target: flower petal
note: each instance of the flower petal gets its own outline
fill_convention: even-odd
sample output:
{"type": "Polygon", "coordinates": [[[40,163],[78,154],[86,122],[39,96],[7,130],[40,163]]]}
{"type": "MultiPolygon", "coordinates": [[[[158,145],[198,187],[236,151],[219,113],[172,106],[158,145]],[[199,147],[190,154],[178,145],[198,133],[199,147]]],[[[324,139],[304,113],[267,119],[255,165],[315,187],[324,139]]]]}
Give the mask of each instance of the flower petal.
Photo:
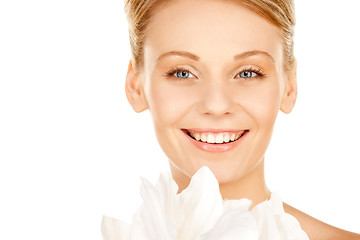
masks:
{"type": "Polygon", "coordinates": [[[253,240],[258,240],[258,231],[256,222],[249,210],[240,208],[240,209],[233,210],[229,212],[222,216],[213,228],[208,232],[200,236],[199,240],[236,240],[240,239],[253,240]]]}
{"type": "Polygon", "coordinates": [[[146,234],[150,240],[167,240],[176,239],[176,229],[172,225],[166,218],[162,204],[160,192],[149,182],[145,179],[142,178],[141,193],[142,197],[144,201],[143,207],[140,212],[140,215],[143,221],[143,224],[145,228],[146,234]]]}
{"type": "Polygon", "coordinates": [[[162,204],[164,212],[167,217],[167,218],[172,224],[175,228],[177,228],[181,218],[181,214],[179,206],[177,193],[178,191],[178,187],[176,183],[171,177],[169,173],[162,172],[156,186],[160,194],[162,200],[162,204]]]}
{"type": "Polygon", "coordinates": [[[224,211],[224,213],[230,212],[231,210],[240,209],[249,210],[252,204],[252,201],[248,199],[244,198],[243,199],[233,200],[229,200],[227,199],[223,201],[224,211]]]}
{"type": "Polygon", "coordinates": [[[219,189],[219,185],[216,178],[208,167],[201,167],[198,171],[192,178],[190,183],[187,189],[183,190],[179,197],[180,204],[183,215],[182,221],[178,230],[178,239],[195,239],[212,228],[216,223],[223,213],[223,201],[219,189]]]}
{"type": "Polygon", "coordinates": [[[112,240],[129,239],[130,235],[130,225],[111,217],[103,216],[102,222],[101,225],[101,230],[103,238],[103,240],[112,240]]]}

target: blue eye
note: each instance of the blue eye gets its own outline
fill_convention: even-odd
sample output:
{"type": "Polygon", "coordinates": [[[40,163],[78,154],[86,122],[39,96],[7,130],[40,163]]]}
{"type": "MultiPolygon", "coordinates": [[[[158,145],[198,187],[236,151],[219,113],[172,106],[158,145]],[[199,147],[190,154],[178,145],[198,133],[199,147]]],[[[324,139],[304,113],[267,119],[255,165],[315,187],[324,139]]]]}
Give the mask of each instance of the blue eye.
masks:
{"type": "Polygon", "coordinates": [[[257,76],[258,74],[252,71],[247,70],[242,72],[241,71],[238,75],[241,77],[239,78],[252,78],[257,76]]]}
{"type": "Polygon", "coordinates": [[[190,73],[190,71],[184,68],[172,68],[172,69],[164,75],[168,78],[173,78],[181,80],[192,79],[190,78],[195,78],[197,77],[190,73]]]}
{"type": "Polygon", "coordinates": [[[174,73],[177,78],[183,78],[185,79],[190,77],[190,76],[194,77],[190,72],[182,70],[181,70],[179,71],[178,71],[174,73]]]}

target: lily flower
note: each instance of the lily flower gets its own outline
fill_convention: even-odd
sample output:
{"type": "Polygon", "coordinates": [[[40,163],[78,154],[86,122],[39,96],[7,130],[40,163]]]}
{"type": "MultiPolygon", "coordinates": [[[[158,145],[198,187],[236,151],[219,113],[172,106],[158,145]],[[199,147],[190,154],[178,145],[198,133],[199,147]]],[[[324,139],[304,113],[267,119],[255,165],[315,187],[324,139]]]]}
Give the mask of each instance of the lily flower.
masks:
{"type": "Polygon", "coordinates": [[[307,236],[301,229],[296,219],[283,211],[281,200],[275,194],[271,195],[279,204],[272,203],[271,199],[260,204],[250,211],[251,201],[247,199],[233,200],[223,200],[219,189],[219,185],[216,178],[208,167],[204,166],[194,174],[188,187],[179,194],[177,185],[168,172],[161,174],[156,187],[143,178],[140,191],[143,199],[143,204],[134,215],[132,226],[110,217],[104,217],[102,224],[103,240],[233,240],[244,239],[248,240],[271,239],[277,239],[308,240],[307,236]],[[288,227],[292,232],[288,233],[277,226],[278,222],[288,227]],[[268,229],[270,225],[274,230],[268,229]],[[290,238],[281,238],[285,236],[290,238]]]}

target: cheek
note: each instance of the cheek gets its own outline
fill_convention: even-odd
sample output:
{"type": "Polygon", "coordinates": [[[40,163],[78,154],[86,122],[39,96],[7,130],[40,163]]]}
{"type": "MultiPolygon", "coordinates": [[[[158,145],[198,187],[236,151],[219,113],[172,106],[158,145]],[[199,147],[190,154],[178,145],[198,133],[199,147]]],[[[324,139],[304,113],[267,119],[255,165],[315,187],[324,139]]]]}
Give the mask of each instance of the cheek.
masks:
{"type": "Polygon", "coordinates": [[[272,125],[274,122],[280,108],[280,100],[281,102],[280,92],[278,88],[276,87],[272,87],[274,88],[268,88],[258,95],[258,104],[259,108],[258,112],[259,116],[259,120],[263,120],[264,122],[272,125]]]}
{"type": "Polygon", "coordinates": [[[280,108],[281,96],[280,92],[279,85],[269,81],[269,83],[266,83],[261,86],[257,86],[253,88],[249,88],[243,91],[239,95],[238,102],[248,114],[254,120],[258,127],[272,127],[275,121],[278,112],[280,108]]]}
{"type": "Polygon", "coordinates": [[[191,94],[190,91],[186,91],[183,87],[173,86],[169,84],[154,81],[149,88],[148,101],[150,106],[150,110],[154,121],[157,123],[162,124],[164,127],[175,124],[183,118],[187,114],[188,114],[193,102],[194,94],[191,94]]]}

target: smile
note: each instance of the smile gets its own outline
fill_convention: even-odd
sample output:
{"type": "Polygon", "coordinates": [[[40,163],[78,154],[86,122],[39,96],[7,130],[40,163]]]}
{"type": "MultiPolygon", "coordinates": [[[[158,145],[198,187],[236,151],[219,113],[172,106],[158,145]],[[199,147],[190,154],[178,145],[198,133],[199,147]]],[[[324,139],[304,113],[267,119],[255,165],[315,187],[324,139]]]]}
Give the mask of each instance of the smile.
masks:
{"type": "Polygon", "coordinates": [[[230,150],[237,146],[241,138],[242,140],[249,131],[250,130],[226,130],[204,129],[181,129],[186,135],[189,140],[197,147],[205,151],[214,152],[222,152],[230,150]]]}

